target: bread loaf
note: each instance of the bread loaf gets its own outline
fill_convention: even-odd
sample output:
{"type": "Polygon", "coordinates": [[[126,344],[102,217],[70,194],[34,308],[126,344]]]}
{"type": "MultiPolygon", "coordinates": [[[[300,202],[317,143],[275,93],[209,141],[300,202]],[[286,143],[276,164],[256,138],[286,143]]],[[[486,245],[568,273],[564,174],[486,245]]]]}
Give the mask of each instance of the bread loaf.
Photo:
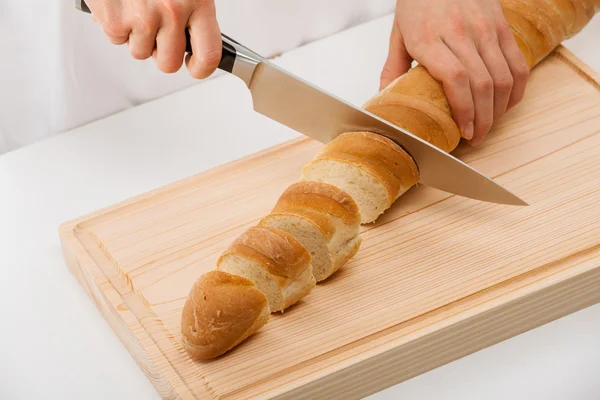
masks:
{"type": "MultiPolygon", "coordinates": [[[[423,66],[417,66],[395,80],[375,96],[363,105],[366,110],[393,124],[405,129],[447,152],[454,150],[460,141],[461,133],[451,114],[451,109],[441,83],[434,79],[423,66]]],[[[582,30],[600,8],[600,0],[500,0],[504,15],[512,31],[516,41],[530,68],[535,66],[563,41],[573,36],[582,30]]]]}
{"type": "Polygon", "coordinates": [[[219,271],[211,271],[202,276],[193,286],[189,295],[184,305],[181,320],[182,346],[194,359],[208,359],[220,356],[228,351],[257,331],[268,322],[270,315],[269,303],[264,294],[248,279],[219,271]]]}
{"type": "Polygon", "coordinates": [[[271,312],[282,311],[297,302],[314,288],[316,284],[311,265],[311,256],[296,238],[282,230],[270,227],[252,227],[237,238],[221,256],[217,263],[217,270],[226,272],[247,278],[253,282],[259,290],[263,292],[268,299],[271,312]]]}
{"type": "Polygon", "coordinates": [[[600,0],[500,0],[504,15],[531,69],[553,51],[561,42],[574,36],[584,28],[600,8],[600,0]]]}
{"type": "Polygon", "coordinates": [[[361,242],[359,234],[360,224],[360,215],[357,204],[350,195],[335,186],[320,182],[299,182],[290,186],[281,196],[275,207],[269,215],[262,219],[259,225],[278,228],[287,232],[297,239],[312,256],[312,263],[313,274],[317,282],[323,281],[335,272],[357,252],[361,242]]]}
{"type": "Polygon", "coordinates": [[[433,78],[423,66],[417,66],[395,80],[365,104],[364,109],[395,125],[408,131],[437,147],[447,152],[452,151],[459,143],[461,136],[461,132],[452,117],[450,106],[440,83],[433,78]]]}
{"type": "Polygon", "coordinates": [[[324,182],[337,186],[350,195],[357,203],[361,217],[361,223],[371,223],[392,204],[396,199],[418,181],[418,170],[412,158],[399,146],[391,140],[380,135],[368,132],[352,132],[340,135],[326,145],[317,157],[302,169],[302,180],[307,181],[315,181],[324,182]]]}

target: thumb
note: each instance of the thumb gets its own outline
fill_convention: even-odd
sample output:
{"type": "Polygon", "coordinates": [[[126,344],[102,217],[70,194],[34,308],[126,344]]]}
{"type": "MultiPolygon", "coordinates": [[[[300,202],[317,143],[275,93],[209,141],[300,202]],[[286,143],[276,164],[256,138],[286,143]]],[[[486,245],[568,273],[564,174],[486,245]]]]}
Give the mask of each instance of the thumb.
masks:
{"type": "Polygon", "coordinates": [[[407,72],[411,68],[412,58],[408,53],[406,49],[402,35],[395,19],[392,29],[389,46],[388,56],[382,71],[380,81],[380,90],[382,90],[390,84],[394,80],[401,75],[407,72]]]}
{"type": "Polygon", "coordinates": [[[192,77],[198,79],[204,79],[211,75],[217,68],[221,58],[222,48],[222,44],[220,28],[216,16],[216,9],[213,0],[205,1],[205,5],[193,12],[188,22],[190,35],[190,39],[193,55],[186,55],[186,65],[189,72],[192,77]]]}

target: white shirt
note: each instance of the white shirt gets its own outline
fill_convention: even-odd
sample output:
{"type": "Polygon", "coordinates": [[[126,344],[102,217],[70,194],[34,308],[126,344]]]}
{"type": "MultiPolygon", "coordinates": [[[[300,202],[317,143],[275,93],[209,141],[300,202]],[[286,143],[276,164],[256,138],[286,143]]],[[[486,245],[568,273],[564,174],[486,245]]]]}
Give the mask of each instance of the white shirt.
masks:
{"type": "MultiPolygon", "coordinates": [[[[114,46],[106,38],[99,25],[93,22],[89,16],[74,9],[74,0],[1,0],[0,8],[0,154],[65,131],[102,117],[201,82],[189,77],[184,67],[174,75],[161,74],[152,60],[138,61],[131,58],[127,46],[114,46]]],[[[265,57],[271,56],[393,11],[395,0],[216,0],[217,14],[222,31],[265,57]]]]}

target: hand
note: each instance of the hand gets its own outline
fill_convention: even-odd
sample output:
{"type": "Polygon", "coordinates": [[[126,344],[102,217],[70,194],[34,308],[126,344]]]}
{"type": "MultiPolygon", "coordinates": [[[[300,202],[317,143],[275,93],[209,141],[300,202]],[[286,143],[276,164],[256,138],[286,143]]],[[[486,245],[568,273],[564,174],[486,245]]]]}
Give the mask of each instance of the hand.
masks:
{"type": "Polygon", "coordinates": [[[390,42],[389,54],[381,76],[381,90],[392,81],[409,70],[413,59],[425,67],[434,78],[442,83],[450,104],[453,116],[461,131],[464,138],[470,140],[471,145],[476,146],[482,142],[494,122],[523,98],[530,69],[514,38],[497,0],[397,0],[397,7],[390,42]]]}
{"type": "Polygon", "coordinates": [[[93,19],[100,24],[111,42],[117,45],[128,43],[131,54],[135,59],[141,60],[153,57],[159,69],[167,74],[177,72],[182,66],[186,47],[185,28],[189,27],[193,56],[187,55],[185,62],[191,76],[198,79],[206,78],[214,72],[220,62],[222,46],[220,31],[217,21],[214,0],[87,0],[93,19]]]}

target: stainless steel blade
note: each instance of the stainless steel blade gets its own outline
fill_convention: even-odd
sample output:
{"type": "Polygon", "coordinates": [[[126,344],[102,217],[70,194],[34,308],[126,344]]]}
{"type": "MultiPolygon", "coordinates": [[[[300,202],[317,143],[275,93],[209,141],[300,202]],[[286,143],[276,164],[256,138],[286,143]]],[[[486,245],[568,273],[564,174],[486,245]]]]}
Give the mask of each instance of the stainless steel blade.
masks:
{"type": "Polygon", "coordinates": [[[258,64],[249,84],[253,100],[254,110],[286,126],[323,143],[327,143],[342,133],[354,131],[370,131],[386,136],[398,143],[415,159],[420,173],[420,183],[448,192],[473,199],[496,203],[514,205],[528,205],[524,201],[497,183],[458,159],[410,133],[403,130],[370,113],[320,89],[267,61],[258,64]]]}

